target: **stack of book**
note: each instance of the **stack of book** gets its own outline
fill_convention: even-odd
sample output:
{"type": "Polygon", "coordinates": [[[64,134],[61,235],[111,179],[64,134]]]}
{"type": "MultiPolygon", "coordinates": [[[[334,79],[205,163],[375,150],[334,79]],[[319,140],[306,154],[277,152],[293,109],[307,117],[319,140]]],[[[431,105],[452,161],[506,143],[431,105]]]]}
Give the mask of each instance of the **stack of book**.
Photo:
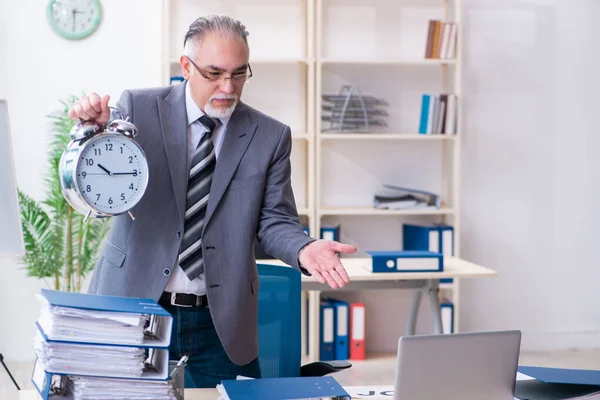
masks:
{"type": "Polygon", "coordinates": [[[440,93],[442,94],[422,94],[421,111],[419,122],[419,134],[457,134],[458,113],[457,96],[453,94],[440,93]]]}
{"type": "Polygon", "coordinates": [[[182,389],[175,389],[170,371],[169,348],[171,336],[172,316],[152,299],[145,299],[85,294],[42,289],[39,299],[41,303],[41,313],[35,324],[37,329],[35,344],[36,359],[32,379],[34,385],[44,400],[105,398],[118,399],[144,399],[167,400],[181,399],[182,389]]]}
{"type": "Polygon", "coordinates": [[[430,20],[428,26],[428,33],[425,54],[425,59],[452,59],[456,57],[456,46],[457,28],[456,23],[452,22],[436,20],[430,20]]]}

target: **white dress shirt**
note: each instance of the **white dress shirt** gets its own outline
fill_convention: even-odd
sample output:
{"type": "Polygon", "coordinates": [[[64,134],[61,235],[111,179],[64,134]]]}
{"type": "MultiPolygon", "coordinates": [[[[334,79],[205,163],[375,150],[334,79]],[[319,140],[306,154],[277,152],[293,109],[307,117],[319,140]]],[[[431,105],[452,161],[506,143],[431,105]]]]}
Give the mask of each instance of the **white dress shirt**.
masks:
{"type": "MultiPolygon", "coordinates": [[[[188,161],[187,170],[189,171],[194,151],[207,130],[198,120],[204,113],[196,104],[192,98],[190,92],[190,86],[186,82],[185,95],[186,93],[185,101],[188,121],[187,126],[187,133],[188,161]]],[[[177,293],[189,293],[198,295],[202,295],[206,294],[205,277],[203,273],[191,281],[189,279],[181,267],[178,265],[173,269],[170,280],[165,288],[165,291],[177,293]]],[[[220,151],[230,117],[219,118],[221,123],[215,129],[212,135],[212,139],[215,150],[215,155],[218,161],[220,151]]]]}

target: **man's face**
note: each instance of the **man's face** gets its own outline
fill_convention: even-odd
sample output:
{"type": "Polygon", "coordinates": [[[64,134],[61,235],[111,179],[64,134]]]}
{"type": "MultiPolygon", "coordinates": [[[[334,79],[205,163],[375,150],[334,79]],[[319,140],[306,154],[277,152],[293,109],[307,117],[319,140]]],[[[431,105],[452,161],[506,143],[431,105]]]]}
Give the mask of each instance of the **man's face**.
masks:
{"type": "Polygon", "coordinates": [[[191,95],[197,105],[208,115],[214,118],[228,117],[234,110],[242,93],[248,67],[249,51],[243,40],[225,35],[221,35],[217,33],[212,33],[205,36],[203,40],[196,44],[195,56],[189,58],[182,56],[180,62],[184,78],[188,79],[191,91],[191,95]]]}

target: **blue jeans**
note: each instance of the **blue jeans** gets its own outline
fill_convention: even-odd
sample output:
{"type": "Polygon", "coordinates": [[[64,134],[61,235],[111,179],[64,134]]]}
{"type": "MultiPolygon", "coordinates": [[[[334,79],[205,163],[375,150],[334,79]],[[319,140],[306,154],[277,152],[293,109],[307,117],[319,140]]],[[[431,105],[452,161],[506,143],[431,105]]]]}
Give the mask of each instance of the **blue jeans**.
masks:
{"type": "Polygon", "coordinates": [[[228,357],[218,337],[208,308],[202,307],[194,307],[188,308],[168,305],[163,307],[173,315],[173,324],[170,351],[171,360],[178,360],[184,355],[188,355],[189,359],[186,368],[186,387],[209,388],[215,388],[222,380],[235,379],[239,375],[256,378],[260,378],[261,374],[258,358],[248,364],[241,366],[234,364],[228,357]]]}

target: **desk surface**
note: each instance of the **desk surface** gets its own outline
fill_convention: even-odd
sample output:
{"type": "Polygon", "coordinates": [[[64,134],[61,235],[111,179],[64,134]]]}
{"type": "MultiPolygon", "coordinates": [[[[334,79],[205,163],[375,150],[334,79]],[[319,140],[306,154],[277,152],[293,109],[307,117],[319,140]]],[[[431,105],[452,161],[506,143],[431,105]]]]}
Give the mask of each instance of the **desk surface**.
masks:
{"type": "MultiPolygon", "coordinates": [[[[219,400],[219,394],[216,389],[185,389],[185,400],[219,400]]],[[[37,391],[33,390],[20,390],[20,400],[38,400],[39,398],[37,391]]]]}
{"type": "MultiPolygon", "coordinates": [[[[444,256],[444,272],[404,272],[374,273],[370,271],[371,258],[341,258],[342,263],[346,269],[351,281],[368,281],[391,280],[417,280],[430,279],[492,277],[497,276],[497,272],[491,269],[457,258],[449,256],[444,256]]],[[[257,263],[287,266],[279,260],[266,259],[264,260],[257,260],[257,263]]],[[[303,275],[302,282],[314,282],[314,278],[303,275]]]]}

